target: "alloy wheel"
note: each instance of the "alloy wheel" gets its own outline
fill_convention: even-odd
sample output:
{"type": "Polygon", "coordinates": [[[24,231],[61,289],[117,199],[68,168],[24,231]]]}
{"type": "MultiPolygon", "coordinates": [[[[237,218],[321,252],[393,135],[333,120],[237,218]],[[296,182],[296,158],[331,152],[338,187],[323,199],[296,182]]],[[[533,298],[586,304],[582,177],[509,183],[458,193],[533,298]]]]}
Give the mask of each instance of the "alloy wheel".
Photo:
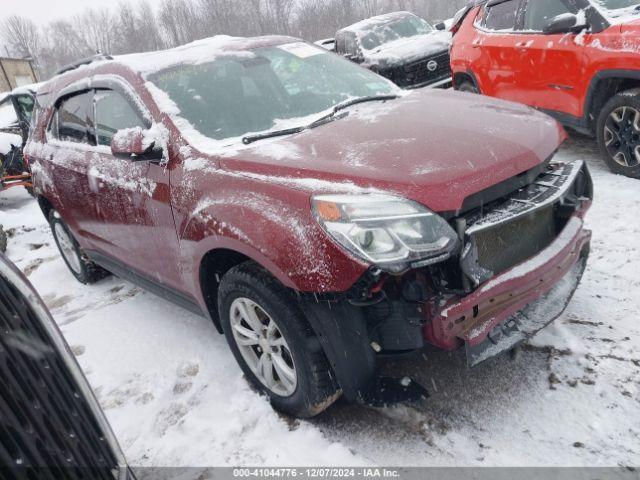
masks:
{"type": "Polygon", "coordinates": [[[626,106],[622,106],[612,111],[607,118],[604,127],[604,141],[607,152],[615,162],[624,167],[635,167],[640,165],[640,112],[634,108],[626,106]]]}
{"type": "Polygon", "coordinates": [[[289,347],[276,322],[255,301],[242,297],[234,300],[230,307],[230,321],[233,337],[243,358],[253,373],[264,386],[277,395],[285,397],[291,396],[295,392],[297,384],[297,373],[289,347]]]}
{"type": "Polygon", "coordinates": [[[54,226],[55,234],[62,254],[70,267],[76,274],[80,274],[82,271],[79,257],[73,241],[61,223],[56,222],[54,226]]]}

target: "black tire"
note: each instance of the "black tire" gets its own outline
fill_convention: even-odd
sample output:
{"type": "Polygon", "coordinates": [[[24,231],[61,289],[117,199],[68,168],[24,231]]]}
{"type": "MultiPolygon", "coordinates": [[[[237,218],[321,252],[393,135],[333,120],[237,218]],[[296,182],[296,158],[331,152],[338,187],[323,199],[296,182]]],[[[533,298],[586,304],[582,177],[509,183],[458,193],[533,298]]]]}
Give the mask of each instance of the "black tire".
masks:
{"type": "Polygon", "coordinates": [[[6,233],[3,229],[1,225],[0,226],[0,253],[5,253],[7,248],[8,238],[6,233]]]}
{"type": "Polygon", "coordinates": [[[604,159],[610,170],[614,173],[633,178],[640,179],[640,160],[634,154],[635,149],[640,147],[640,129],[634,128],[634,118],[637,112],[637,124],[640,124],[640,90],[631,90],[614,95],[605,105],[599,113],[596,128],[598,146],[604,159]],[[629,115],[631,124],[627,119],[619,115],[624,112],[624,116],[629,115]],[[622,119],[619,123],[616,118],[622,119]],[[614,153],[617,149],[618,153],[614,153]]]}
{"type": "Polygon", "coordinates": [[[480,92],[478,88],[475,84],[475,83],[470,80],[464,80],[459,84],[457,85],[456,90],[463,92],[466,92],[476,94],[480,94],[480,92]]]}
{"type": "MultiPolygon", "coordinates": [[[[222,278],[218,293],[219,316],[228,343],[238,363],[252,386],[257,390],[267,395],[275,409],[295,417],[308,418],[317,415],[326,409],[340,396],[341,392],[338,388],[329,364],[320,344],[303,313],[293,293],[274,278],[265,270],[253,262],[246,262],[231,269],[222,278]],[[271,390],[254,373],[243,356],[232,332],[231,321],[232,306],[237,299],[248,299],[252,301],[277,324],[281,336],[286,342],[294,367],[297,380],[294,392],[288,396],[283,396],[271,390]]],[[[261,352],[259,345],[251,348],[261,352]]]]}
{"type": "Polygon", "coordinates": [[[49,221],[54,239],[62,257],[69,270],[78,281],[84,284],[92,284],[108,276],[108,272],[90,260],[80,246],[65,223],[60,216],[55,210],[51,210],[49,214],[49,221]],[[66,233],[67,238],[62,238],[60,234],[64,235],[66,233]],[[71,255],[75,255],[75,261],[71,255]]]}

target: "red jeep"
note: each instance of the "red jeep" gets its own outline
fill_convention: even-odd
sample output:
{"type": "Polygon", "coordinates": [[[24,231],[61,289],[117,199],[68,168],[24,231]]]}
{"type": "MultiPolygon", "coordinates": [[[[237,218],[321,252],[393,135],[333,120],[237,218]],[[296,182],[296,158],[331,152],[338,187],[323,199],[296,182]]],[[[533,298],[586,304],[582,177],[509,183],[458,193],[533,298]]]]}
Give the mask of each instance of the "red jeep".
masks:
{"type": "Polygon", "coordinates": [[[455,33],[451,54],[451,61],[455,87],[460,90],[471,91],[527,104],[551,114],[568,127],[596,136],[604,158],[613,172],[640,179],[640,73],[640,2],[636,0],[486,0],[472,3],[457,16],[453,29],[455,33]]]}
{"type": "Polygon", "coordinates": [[[465,346],[471,365],[515,346],[560,314],[577,286],[588,254],[591,233],[583,229],[583,217],[592,199],[592,183],[584,162],[558,163],[552,157],[566,136],[556,121],[527,107],[438,89],[406,92],[381,77],[319,47],[286,37],[247,39],[223,37],[204,40],[169,51],[100,59],[58,75],[39,91],[36,125],[27,147],[38,199],[70,272],[81,282],[91,283],[112,272],[212,320],[226,338],[249,382],[269,396],[275,408],[303,417],[320,413],[342,394],[349,400],[377,404],[425,397],[427,392],[407,379],[378,378],[375,365],[379,356],[419,351],[428,343],[450,351],[465,346]],[[487,134],[488,124],[501,134],[487,134]]]}

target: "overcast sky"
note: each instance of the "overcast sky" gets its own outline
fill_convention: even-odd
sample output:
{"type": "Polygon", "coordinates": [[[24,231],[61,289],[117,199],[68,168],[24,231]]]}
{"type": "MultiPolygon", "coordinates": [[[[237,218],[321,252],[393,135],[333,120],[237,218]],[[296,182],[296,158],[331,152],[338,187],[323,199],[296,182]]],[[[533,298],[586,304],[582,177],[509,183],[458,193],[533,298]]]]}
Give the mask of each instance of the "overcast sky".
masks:
{"type": "MultiPolygon", "coordinates": [[[[47,23],[49,20],[64,17],[72,16],[87,7],[106,7],[117,5],[118,0],[12,0],[0,0],[0,18],[15,14],[29,17],[40,24],[47,23]]],[[[154,7],[159,4],[162,0],[149,0],[154,7]]]]}

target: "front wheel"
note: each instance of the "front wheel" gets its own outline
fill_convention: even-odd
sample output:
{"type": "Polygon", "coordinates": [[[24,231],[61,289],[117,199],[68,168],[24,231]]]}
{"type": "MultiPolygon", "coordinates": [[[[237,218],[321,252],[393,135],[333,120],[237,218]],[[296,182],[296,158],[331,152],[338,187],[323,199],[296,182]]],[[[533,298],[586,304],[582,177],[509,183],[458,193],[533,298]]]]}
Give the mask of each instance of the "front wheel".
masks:
{"type": "Polygon", "coordinates": [[[92,284],[107,276],[109,273],[93,262],[89,259],[71,233],[69,229],[56,210],[52,210],[49,215],[49,220],[54,238],[63,259],[70,271],[77,280],[84,284],[92,284]]]}
{"type": "Polygon", "coordinates": [[[247,262],[231,269],[222,279],[218,293],[219,314],[227,341],[244,374],[254,388],[268,396],[273,407],[292,416],[306,418],[317,415],[330,406],[339,396],[340,392],[336,385],[331,369],[321,346],[292,293],[254,262],[247,262]]]}
{"type": "Polygon", "coordinates": [[[463,92],[471,93],[475,94],[479,94],[480,92],[477,86],[472,81],[468,80],[463,80],[458,86],[457,84],[456,90],[463,92]]]}
{"type": "Polygon", "coordinates": [[[640,179],[640,97],[637,90],[620,93],[612,97],[603,108],[599,115],[597,125],[597,138],[598,144],[605,161],[612,172],[633,178],[640,179]]]}

